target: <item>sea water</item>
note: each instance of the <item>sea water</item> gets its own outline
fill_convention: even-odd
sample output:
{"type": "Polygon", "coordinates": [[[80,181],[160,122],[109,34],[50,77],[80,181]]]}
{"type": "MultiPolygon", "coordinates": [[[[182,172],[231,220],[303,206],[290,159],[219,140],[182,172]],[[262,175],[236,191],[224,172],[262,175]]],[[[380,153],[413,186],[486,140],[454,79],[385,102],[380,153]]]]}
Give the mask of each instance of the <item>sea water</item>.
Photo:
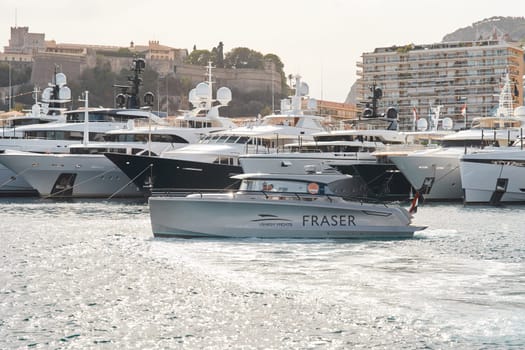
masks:
{"type": "Polygon", "coordinates": [[[93,349],[225,349],[344,349],[348,348],[423,349],[525,349],[525,207],[465,207],[461,204],[424,204],[415,216],[414,224],[429,226],[412,239],[384,241],[281,240],[156,239],[152,237],[147,203],[131,201],[78,201],[64,202],[35,199],[0,199],[0,349],[93,349]]]}

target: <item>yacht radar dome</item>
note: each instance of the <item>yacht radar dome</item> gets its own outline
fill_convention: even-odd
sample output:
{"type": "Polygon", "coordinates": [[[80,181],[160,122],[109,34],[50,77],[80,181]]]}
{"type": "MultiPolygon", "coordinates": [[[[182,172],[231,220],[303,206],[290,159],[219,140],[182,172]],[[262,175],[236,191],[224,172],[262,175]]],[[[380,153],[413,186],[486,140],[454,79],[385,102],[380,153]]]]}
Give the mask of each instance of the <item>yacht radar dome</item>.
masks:
{"type": "Polygon", "coordinates": [[[194,105],[200,102],[199,98],[197,97],[196,90],[195,88],[194,88],[190,90],[189,95],[189,102],[193,104],[194,105]]]}
{"type": "Polygon", "coordinates": [[[444,130],[451,130],[453,127],[453,120],[451,118],[447,117],[442,120],[442,126],[444,130]]]}
{"type": "Polygon", "coordinates": [[[426,119],[425,119],[422,118],[417,121],[417,130],[419,131],[423,131],[427,130],[428,126],[428,123],[426,119]]]}
{"type": "Polygon", "coordinates": [[[309,93],[309,87],[307,83],[303,82],[301,82],[299,89],[299,95],[302,96],[307,96],[309,93]]]}
{"type": "Polygon", "coordinates": [[[317,108],[317,100],[313,98],[309,98],[311,99],[308,99],[307,104],[307,108],[310,110],[316,110],[317,108]]]}
{"type": "Polygon", "coordinates": [[[67,79],[65,74],[63,73],[57,73],[55,76],[55,81],[56,85],[61,86],[66,85],[67,83],[67,79]]]}
{"type": "Polygon", "coordinates": [[[216,94],[217,96],[217,102],[218,100],[221,105],[227,105],[232,99],[232,94],[230,89],[226,87],[222,87],[218,89],[216,94]]]}
{"type": "Polygon", "coordinates": [[[52,92],[53,91],[51,87],[46,87],[42,92],[42,93],[41,97],[44,102],[49,102],[50,98],[51,98],[52,92]]]}
{"type": "Polygon", "coordinates": [[[202,82],[198,84],[195,89],[196,97],[202,99],[207,99],[210,95],[210,88],[208,84],[204,82],[202,82]]]}
{"type": "Polygon", "coordinates": [[[65,86],[64,86],[59,89],[58,98],[61,100],[70,100],[71,98],[71,91],[69,87],[65,86]]]}

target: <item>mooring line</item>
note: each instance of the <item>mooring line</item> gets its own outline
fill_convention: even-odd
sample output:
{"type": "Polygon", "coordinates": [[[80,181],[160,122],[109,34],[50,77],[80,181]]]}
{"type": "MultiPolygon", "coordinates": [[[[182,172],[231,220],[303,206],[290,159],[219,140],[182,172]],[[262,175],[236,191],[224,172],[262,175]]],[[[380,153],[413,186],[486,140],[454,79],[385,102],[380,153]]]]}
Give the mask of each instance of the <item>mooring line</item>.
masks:
{"type": "Polygon", "coordinates": [[[150,164],[144,169],[136,176],[123,186],[107,198],[109,200],[113,198],[114,196],[120,192],[131,183],[133,182],[146,171],[154,165],[152,164],[150,164]]]}

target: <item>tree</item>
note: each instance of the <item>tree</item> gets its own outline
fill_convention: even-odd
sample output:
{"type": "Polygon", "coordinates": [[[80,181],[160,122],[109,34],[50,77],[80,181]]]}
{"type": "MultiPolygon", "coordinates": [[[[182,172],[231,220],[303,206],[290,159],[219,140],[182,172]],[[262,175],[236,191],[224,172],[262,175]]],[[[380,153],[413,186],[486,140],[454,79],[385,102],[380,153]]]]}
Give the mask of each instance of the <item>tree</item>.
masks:
{"type": "Polygon", "coordinates": [[[0,86],[9,86],[9,74],[11,74],[11,85],[18,85],[30,82],[32,68],[30,64],[26,63],[13,62],[9,63],[3,61],[0,65],[0,86]]]}
{"type": "Polygon", "coordinates": [[[207,65],[209,61],[212,61],[212,53],[208,50],[193,50],[185,59],[185,63],[196,65],[205,66],[207,65]]]}
{"type": "Polygon", "coordinates": [[[281,60],[277,55],[271,53],[269,54],[264,55],[264,60],[272,62],[274,64],[276,72],[278,73],[281,81],[281,87],[282,91],[287,91],[288,87],[288,86],[286,82],[286,77],[284,71],[284,65],[281,60]]]}
{"type": "Polygon", "coordinates": [[[233,49],[225,55],[224,64],[226,68],[241,68],[264,69],[264,62],[263,55],[259,52],[243,47],[239,47],[233,49]]]}

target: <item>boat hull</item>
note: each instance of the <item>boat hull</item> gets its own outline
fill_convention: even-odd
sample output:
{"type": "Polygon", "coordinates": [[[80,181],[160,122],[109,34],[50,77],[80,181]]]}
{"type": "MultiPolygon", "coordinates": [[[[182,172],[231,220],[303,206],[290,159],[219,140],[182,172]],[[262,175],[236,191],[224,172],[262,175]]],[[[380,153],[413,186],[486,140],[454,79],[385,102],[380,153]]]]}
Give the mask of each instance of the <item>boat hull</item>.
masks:
{"type": "Polygon", "coordinates": [[[17,151],[6,151],[0,154],[0,162],[24,178],[27,183],[38,192],[41,197],[70,198],[97,198],[120,197],[143,197],[144,193],[134,185],[128,177],[110,161],[101,154],[87,155],[55,154],[41,154],[17,151]]]}
{"type": "Polygon", "coordinates": [[[159,189],[164,188],[190,189],[209,188],[214,189],[237,188],[238,184],[237,180],[231,178],[231,175],[242,174],[242,168],[238,166],[181,160],[168,158],[121,154],[113,153],[106,153],[105,156],[125,173],[135,184],[139,188],[159,189]]]}
{"type": "Polygon", "coordinates": [[[519,150],[509,150],[511,151],[479,153],[468,155],[461,159],[460,163],[461,169],[462,185],[464,190],[464,202],[474,204],[491,204],[496,205],[502,203],[525,203],[525,151],[519,150]]]}
{"type": "Polygon", "coordinates": [[[374,205],[358,203],[314,203],[317,201],[284,201],[267,198],[263,200],[251,199],[244,200],[236,198],[232,193],[230,198],[186,197],[150,197],[149,201],[152,230],[155,237],[202,237],[257,238],[348,239],[393,239],[413,237],[414,232],[423,228],[410,225],[410,216],[404,209],[397,207],[388,208],[383,205],[374,205]]]}
{"type": "Polygon", "coordinates": [[[332,166],[344,174],[348,174],[362,179],[367,188],[367,196],[375,199],[391,201],[404,201],[408,200],[413,192],[411,184],[401,172],[397,168],[394,164],[373,162],[374,163],[360,163],[351,165],[341,164],[335,164],[332,166]]]}
{"type": "Polygon", "coordinates": [[[418,151],[405,156],[389,156],[389,158],[403,174],[410,183],[414,189],[419,191],[425,200],[448,201],[458,201],[463,198],[463,194],[459,164],[460,156],[465,152],[461,149],[449,149],[444,151],[438,150],[418,151]]]}
{"type": "Polygon", "coordinates": [[[29,185],[21,176],[17,176],[13,171],[4,166],[5,165],[0,164],[0,197],[38,197],[38,192],[29,185]]]}

